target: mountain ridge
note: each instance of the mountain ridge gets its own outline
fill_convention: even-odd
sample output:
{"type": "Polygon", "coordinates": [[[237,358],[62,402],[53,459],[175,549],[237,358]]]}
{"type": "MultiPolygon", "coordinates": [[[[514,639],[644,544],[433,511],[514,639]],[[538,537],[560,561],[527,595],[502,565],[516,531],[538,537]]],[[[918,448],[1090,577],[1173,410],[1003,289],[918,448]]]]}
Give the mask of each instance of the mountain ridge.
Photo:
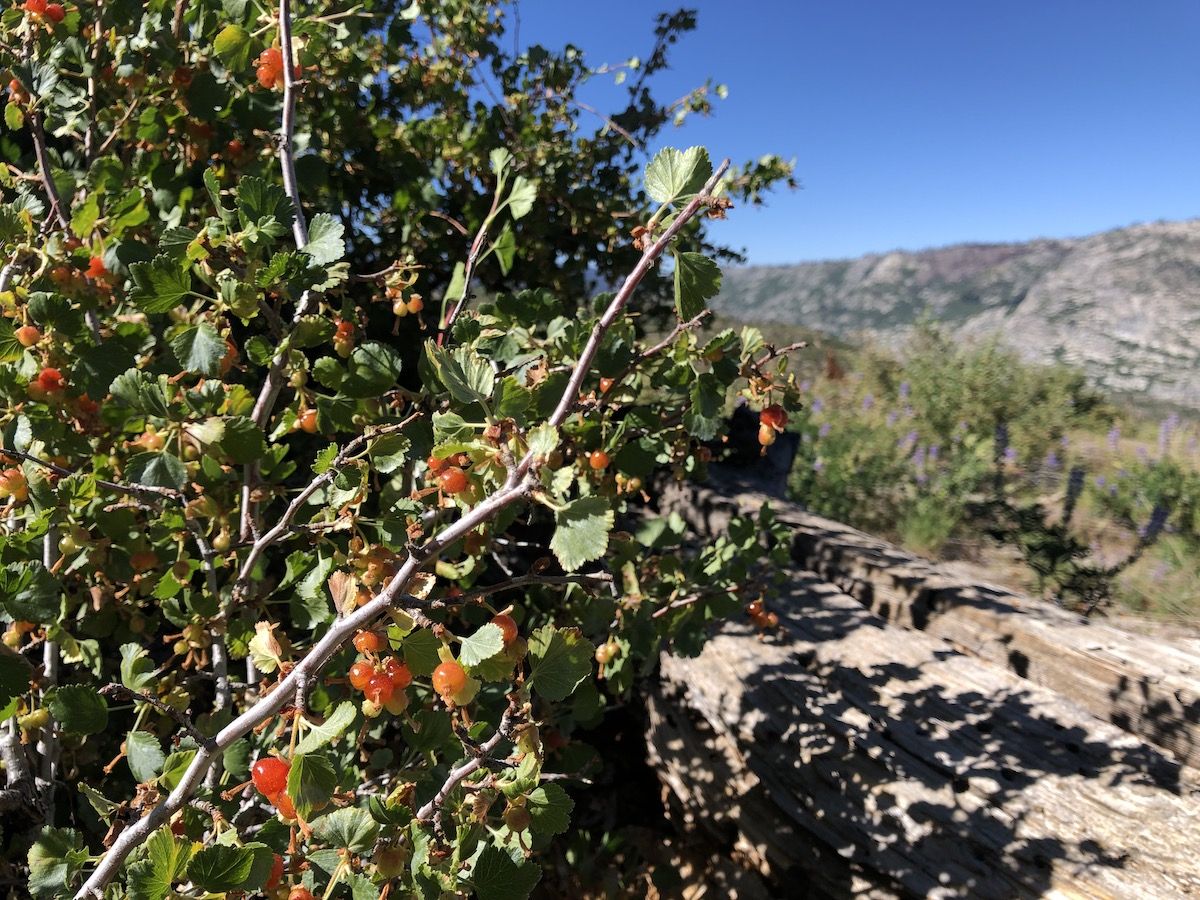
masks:
{"type": "Polygon", "coordinates": [[[1076,238],[1044,238],[1008,243],[971,242],[930,249],[866,254],[857,258],[729,269],[725,272],[721,292],[712,304],[718,313],[738,320],[802,325],[842,337],[868,338],[893,348],[902,344],[915,323],[928,316],[963,338],[997,334],[1028,359],[1044,362],[1061,361],[1081,366],[1100,388],[1200,410],[1200,218],[1196,219],[1135,224],[1076,238]]]}

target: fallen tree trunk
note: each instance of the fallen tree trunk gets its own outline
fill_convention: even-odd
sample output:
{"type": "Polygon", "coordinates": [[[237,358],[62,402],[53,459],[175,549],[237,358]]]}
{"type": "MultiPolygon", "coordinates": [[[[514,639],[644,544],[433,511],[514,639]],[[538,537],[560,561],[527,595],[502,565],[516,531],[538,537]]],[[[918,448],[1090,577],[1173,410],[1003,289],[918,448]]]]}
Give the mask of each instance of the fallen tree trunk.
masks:
{"type": "Polygon", "coordinates": [[[788,596],[776,607],[784,625],[763,641],[744,623],[730,623],[693,659],[663,656],[661,685],[650,699],[650,757],[685,824],[703,832],[772,879],[785,896],[1040,897],[1177,897],[1200,891],[1195,849],[1200,843],[1200,803],[1196,773],[1114,725],[1097,720],[1077,705],[1002,668],[960,653],[935,637],[889,624],[822,579],[796,571],[788,596]]]}
{"type": "MultiPolygon", "coordinates": [[[[795,505],[769,499],[779,517],[793,528],[793,557],[799,566],[817,573],[887,621],[936,636],[963,652],[1003,667],[1070,700],[1096,716],[1166,750],[1187,766],[1200,767],[1200,657],[1177,646],[1084,618],[1035,599],[949,575],[930,562],[839,523],[806,512],[795,505]]],[[[718,533],[736,510],[757,509],[767,498],[754,493],[728,494],[693,486],[667,486],[663,502],[679,512],[702,534],[718,533]]]]}

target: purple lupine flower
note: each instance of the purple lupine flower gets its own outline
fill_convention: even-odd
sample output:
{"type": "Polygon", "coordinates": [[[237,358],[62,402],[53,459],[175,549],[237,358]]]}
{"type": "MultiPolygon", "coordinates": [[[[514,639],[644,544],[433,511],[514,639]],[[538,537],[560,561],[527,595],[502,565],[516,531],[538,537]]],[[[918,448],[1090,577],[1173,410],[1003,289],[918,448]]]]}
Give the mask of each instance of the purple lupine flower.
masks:
{"type": "Polygon", "coordinates": [[[893,410],[888,413],[886,417],[886,423],[888,427],[894,426],[896,422],[898,417],[898,413],[893,410]]]}
{"type": "Polygon", "coordinates": [[[919,443],[914,449],[911,459],[912,464],[915,468],[920,469],[924,467],[926,459],[926,451],[919,443]]]}
{"type": "Polygon", "coordinates": [[[822,438],[827,436],[831,430],[831,424],[827,422],[821,425],[818,430],[818,437],[822,438]]]}
{"type": "Polygon", "coordinates": [[[1003,457],[1004,462],[1010,465],[1015,465],[1018,459],[1018,455],[1016,449],[1012,447],[1009,447],[1004,450],[1003,457]]]}
{"type": "Polygon", "coordinates": [[[1067,435],[1063,435],[1060,440],[1060,444],[1063,449],[1067,449],[1069,446],[1069,439],[1067,435]]]}
{"type": "Polygon", "coordinates": [[[931,444],[928,449],[928,457],[931,462],[936,462],[939,457],[940,447],[936,444],[931,444]]]}
{"type": "Polygon", "coordinates": [[[901,438],[897,443],[897,448],[903,448],[907,445],[915,445],[919,438],[918,432],[915,430],[911,430],[901,438]]]}
{"type": "Polygon", "coordinates": [[[1114,451],[1117,449],[1120,438],[1120,430],[1118,426],[1113,426],[1108,433],[1107,440],[1109,449],[1114,451]]]}
{"type": "Polygon", "coordinates": [[[1060,464],[1060,459],[1055,451],[1051,450],[1047,454],[1044,460],[1044,467],[1051,470],[1056,470],[1060,464]]]}
{"type": "Polygon", "coordinates": [[[820,458],[816,458],[812,464],[812,468],[814,472],[821,472],[825,466],[823,462],[820,458]]]}
{"type": "Polygon", "coordinates": [[[1100,489],[1104,488],[1107,482],[1107,480],[1104,475],[1097,475],[1094,480],[1095,486],[1100,489]]]}
{"type": "Polygon", "coordinates": [[[810,409],[813,414],[819,414],[824,408],[824,404],[821,398],[814,398],[810,406],[810,409]]]}
{"type": "Polygon", "coordinates": [[[868,411],[874,407],[875,399],[872,394],[868,393],[863,397],[862,406],[863,411],[868,411]]]}
{"type": "Polygon", "coordinates": [[[910,384],[906,381],[902,381],[899,386],[898,393],[900,400],[907,400],[910,394],[910,384]]]}

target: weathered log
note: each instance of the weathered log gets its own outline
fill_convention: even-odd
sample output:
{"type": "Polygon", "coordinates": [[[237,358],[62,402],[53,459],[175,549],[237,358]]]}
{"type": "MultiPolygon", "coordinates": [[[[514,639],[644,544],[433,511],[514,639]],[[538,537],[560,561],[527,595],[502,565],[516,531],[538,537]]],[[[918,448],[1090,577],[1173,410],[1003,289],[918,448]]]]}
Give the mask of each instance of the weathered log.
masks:
{"type": "MultiPolygon", "coordinates": [[[[1032,682],[1049,688],[1094,714],[1168,751],[1185,764],[1200,768],[1200,655],[1185,648],[1079,616],[1036,599],[952,575],[930,562],[844,525],[806,512],[797,506],[770,499],[780,519],[787,522],[793,530],[793,558],[888,621],[941,638],[963,652],[1005,667],[1032,682]]],[[[665,502],[682,513],[697,530],[710,534],[722,530],[730,515],[737,510],[757,509],[768,498],[752,493],[733,494],[703,488],[668,488],[665,502]]]]}
{"type": "Polygon", "coordinates": [[[773,879],[784,896],[1036,897],[1177,897],[1200,893],[1200,788],[1196,772],[1112,724],[1100,721],[1067,699],[996,665],[962,654],[934,636],[889,624],[835,587],[810,574],[795,572],[788,595],[776,608],[784,624],[775,636],[760,640],[746,623],[729,623],[692,659],[664,656],[661,685],[650,699],[649,743],[652,762],[684,819],[773,879]]]}

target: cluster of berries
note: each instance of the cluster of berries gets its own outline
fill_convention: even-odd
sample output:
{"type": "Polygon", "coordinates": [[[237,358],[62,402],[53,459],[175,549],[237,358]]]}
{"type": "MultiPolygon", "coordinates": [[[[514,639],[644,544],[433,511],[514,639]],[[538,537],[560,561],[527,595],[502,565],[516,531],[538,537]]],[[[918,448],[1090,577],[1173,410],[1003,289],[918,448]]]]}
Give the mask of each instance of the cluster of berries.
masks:
{"type": "Polygon", "coordinates": [[[783,408],[776,403],[763,409],[760,413],[760,426],[758,436],[758,441],[764,448],[771,445],[775,442],[778,433],[783,431],[787,423],[787,415],[783,408]]]}
{"type": "Polygon", "coordinates": [[[297,817],[293,802],[286,792],[291,763],[275,757],[262,757],[255,762],[251,769],[252,781],[256,789],[274,806],[285,820],[293,820],[297,817]]]}
{"type": "Polygon", "coordinates": [[[48,22],[54,24],[61,23],[65,17],[65,7],[59,3],[49,3],[44,0],[26,0],[21,7],[31,21],[40,22],[48,22]]]}
{"type": "Polygon", "coordinates": [[[355,662],[349,669],[348,679],[351,686],[364,694],[363,712],[370,718],[377,716],[383,709],[394,715],[401,713],[408,706],[408,698],[404,690],[413,682],[411,672],[405,664],[394,656],[380,657],[379,652],[387,648],[387,639],[381,634],[371,631],[359,631],[353,640],[354,647],[367,658],[355,662]]]}
{"type": "Polygon", "coordinates": [[[444,458],[440,458],[433,456],[428,457],[427,461],[429,476],[436,479],[440,490],[446,494],[453,496],[467,490],[470,485],[469,477],[463,467],[469,465],[470,459],[466,453],[460,453],[444,458]]]}

